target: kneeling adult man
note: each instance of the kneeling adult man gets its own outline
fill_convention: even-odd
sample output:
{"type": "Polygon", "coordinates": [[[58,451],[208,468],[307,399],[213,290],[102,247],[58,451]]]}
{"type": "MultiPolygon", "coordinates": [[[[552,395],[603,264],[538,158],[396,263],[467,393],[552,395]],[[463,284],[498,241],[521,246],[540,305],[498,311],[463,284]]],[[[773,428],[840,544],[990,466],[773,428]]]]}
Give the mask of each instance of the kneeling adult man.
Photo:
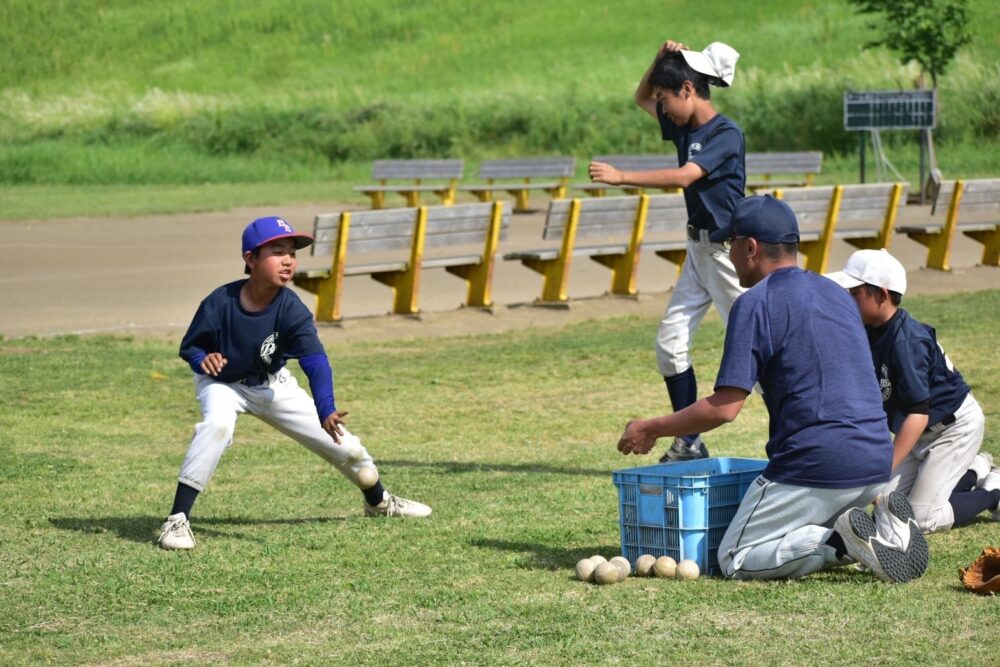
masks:
{"type": "Polygon", "coordinates": [[[745,579],[797,578],[825,568],[859,562],[881,580],[900,583],[922,576],[928,564],[928,549],[904,494],[894,492],[880,498],[879,493],[891,475],[893,447],[881,407],[879,387],[865,358],[856,351],[866,349],[867,339],[855,304],[841,288],[822,276],[797,268],[796,257],[799,234],[795,215],[787,204],[770,196],[745,197],[736,207],[729,224],[713,233],[711,240],[725,243],[742,286],[750,288],[736,300],[729,316],[724,351],[713,394],[682,410],[666,416],[629,422],[617,446],[623,454],[650,452],[657,438],[707,431],[736,418],[755,383],[760,383],[770,419],[767,467],[749,489],[719,546],[719,564],[726,577],[745,579]],[[863,509],[876,500],[875,518],[863,509]]]}

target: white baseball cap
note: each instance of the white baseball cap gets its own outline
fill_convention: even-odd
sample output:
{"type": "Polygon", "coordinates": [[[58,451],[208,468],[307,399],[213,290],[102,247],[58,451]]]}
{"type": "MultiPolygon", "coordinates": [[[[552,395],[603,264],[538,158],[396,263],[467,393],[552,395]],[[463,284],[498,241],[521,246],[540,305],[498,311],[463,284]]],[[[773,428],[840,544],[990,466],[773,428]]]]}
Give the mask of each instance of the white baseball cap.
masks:
{"type": "Polygon", "coordinates": [[[884,249],[878,250],[859,250],[851,255],[842,271],[826,274],[824,275],[841,286],[848,289],[865,284],[869,284],[902,294],[906,291],[907,284],[906,271],[900,262],[884,249]]]}
{"type": "Polygon", "coordinates": [[[736,63],[740,56],[738,52],[728,45],[720,42],[714,42],[702,51],[681,50],[682,55],[689,66],[696,71],[711,77],[710,83],[722,87],[730,86],[734,77],[736,63]]]}

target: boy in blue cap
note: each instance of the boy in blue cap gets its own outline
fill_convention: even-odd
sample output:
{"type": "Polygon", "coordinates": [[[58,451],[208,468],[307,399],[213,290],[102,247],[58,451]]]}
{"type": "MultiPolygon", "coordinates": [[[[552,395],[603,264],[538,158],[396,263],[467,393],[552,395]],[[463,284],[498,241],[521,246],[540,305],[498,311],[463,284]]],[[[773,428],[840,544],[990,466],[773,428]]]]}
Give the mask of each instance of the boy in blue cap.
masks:
{"type": "MultiPolygon", "coordinates": [[[[742,292],[734,268],[725,251],[708,235],[727,224],[735,204],[745,196],[745,143],[742,129],[730,119],[714,109],[709,86],[728,88],[732,83],[739,54],[728,45],[716,41],[702,51],[693,51],[677,41],[666,41],[636,88],[634,99],[637,105],[657,120],[663,140],[674,142],[679,168],[624,173],[610,165],[594,161],[589,166],[590,179],[611,184],[655,188],[683,188],[688,215],[686,260],[659,327],[655,348],[660,373],[664,378],[673,410],[678,411],[697,401],[697,383],[689,352],[690,340],[713,302],[724,322],[734,301],[742,292]]],[[[698,432],[679,434],[660,461],[695,459],[708,456],[708,451],[698,432]]]]}
{"type": "Polygon", "coordinates": [[[358,438],[343,428],[346,414],[335,407],[331,367],[313,323],[312,314],[288,286],[297,268],[296,251],[312,244],[313,238],[297,232],[280,217],[264,217],[253,221],[243,232],[242,249],[247,278],[221,286],[202,301],[180,345],[180,355],[195,372],[195,387],[202,411],[202,421],[197,425],[181,469],[173,507],[160,532],[159,545],[166,549],[192,549],[195,544],[189,521],[191,509],[199,493],[207,486],[225,449],[230,446],[238,414],[251,413],[329,462],[363,492],[365,516],[427,517],[432,511],[428,506],[390,494],[382,486],[374,462],[358,438]],[[285,367],[287,359],[297,358],[310,383],[311,399],[285,367]]]}
{"type": "Polygon", "coordinates": [[[786,203],[769,196],[754,196],[739,201],[727,225],[713,233],[712,240],[725,243],[742,286],[749,288],[735,302],[729,316],[723,354],[713,394],[671,415],[628,422],[617,448],[623,453],[648,454],[658,438],[707,431],[735,419],[755,384],[759,383],[770,419],[766,469],[750,486],[720,544],[717,559],[725,577],[744,579],[795,578],[826,568],[859,562],[880,579],[901,584],[923,575],[929,559],[926,541],[916,524],[905,494],[893,492],[882,498],[879,521],[864,510],[884,489],[892,467],[892,444],[869,360],[856,354],[867,342],[857,307],[844,291],[822,276],[798,268],[796,258],[799,233],[794,213],[786,203]]]}

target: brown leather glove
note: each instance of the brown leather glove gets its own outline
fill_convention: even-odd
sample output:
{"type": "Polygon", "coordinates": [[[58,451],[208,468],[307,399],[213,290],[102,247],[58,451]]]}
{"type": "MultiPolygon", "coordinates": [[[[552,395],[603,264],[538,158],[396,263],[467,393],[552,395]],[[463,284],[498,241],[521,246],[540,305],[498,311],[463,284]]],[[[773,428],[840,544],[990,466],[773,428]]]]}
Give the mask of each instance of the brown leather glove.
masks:
{"type": "Polygon", "coordinates": [[[1000,548],[994,547],[987,547],[977,559],[968,567],[959,569],[960,579],[965,588],[976,593],[986,595],[995,595],[1000,592],[1000,548]]]}

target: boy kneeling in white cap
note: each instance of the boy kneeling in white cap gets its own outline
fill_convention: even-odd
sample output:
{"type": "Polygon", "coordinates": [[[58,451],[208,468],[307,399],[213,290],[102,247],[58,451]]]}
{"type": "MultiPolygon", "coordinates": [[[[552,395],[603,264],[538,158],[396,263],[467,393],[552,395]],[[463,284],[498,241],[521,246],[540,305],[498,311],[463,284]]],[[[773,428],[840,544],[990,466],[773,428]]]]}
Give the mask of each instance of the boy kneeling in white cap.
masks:
{"type": "Polygon", "coordinates": [[[908,494],[920,530],[929,533],[967,524],[983,510],[992,510],[994,520],[1000,520],[1000,468],[992,466],[992,456],[980,450],[984,433],[984,414],[969,388],[937,342],[935,329],[918,321],[899,306],[907,285],[905,268],[887,250],[859,250],[851,256],[843,270],[826,276],[848,290],[857,303],[868,335],[874,365],[890,430],[894,433],[893,477],[885,491],[896,490],[908,494]]]}

